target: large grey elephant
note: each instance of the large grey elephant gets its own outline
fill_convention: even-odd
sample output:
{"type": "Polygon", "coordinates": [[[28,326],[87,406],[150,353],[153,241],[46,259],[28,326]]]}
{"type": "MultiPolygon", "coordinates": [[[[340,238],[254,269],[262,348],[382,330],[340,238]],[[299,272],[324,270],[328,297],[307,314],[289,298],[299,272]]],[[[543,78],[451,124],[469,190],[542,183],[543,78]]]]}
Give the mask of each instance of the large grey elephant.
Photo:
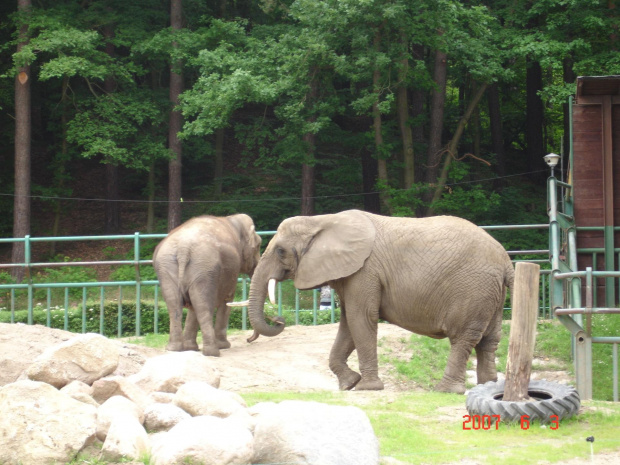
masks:
{"type": "Polygon", "coordinates": [[[478,384],[497,379],[495,355],[500,337],[502,312],[506,291],[513,284],[514,268],[504,247],[482,229],[463,219],[445,216],[416,219],[386,217],[355,210],[340,213],[308,217],[295,217],[283,220],[260,260],[251,283],[248,312],[256,335],[275,336],[283,330],[283,325],[269,325],[264,318],[264,305],[268,280],[292,279],[298,289],[311,289],[327,284],[335,289],[341,301],[341,319],[338,332],[329,357],[330,368],[338,378],[340,389],[381,390],[384,386],[378,375],[377,346],[378,319],[382,319],[416,333],[436,338],[450,338],[451,348],[443,378],[436,388],[441,391],[464,393],[466,364],[472,350],[476,349],[478,384]],[[357,350],[361,375],[349,368],[346,362],[353,350],[357,350]]]}
{"type": "Polygon", "coordinates": [[[226,217],[200,216],[189,220],[173,230],[156,247],[153,257],[153,265],[157,274],[170,317],[170,336],[167,349],[173,351],[198,350],[196,338],[199,324],[202,334],[204,355],[219,356],[221,349],[230,347],[226,334],[231,309],[225,305],[233,299],[239,273],[252,274],[259,260],[261,239],[250,216],[243,214],[237,214],[226,217]],[[182,326],[182,308],[188,308],[184,332],[182,326]],[[214,328],[213,321],[216,312],[214,328]]]}

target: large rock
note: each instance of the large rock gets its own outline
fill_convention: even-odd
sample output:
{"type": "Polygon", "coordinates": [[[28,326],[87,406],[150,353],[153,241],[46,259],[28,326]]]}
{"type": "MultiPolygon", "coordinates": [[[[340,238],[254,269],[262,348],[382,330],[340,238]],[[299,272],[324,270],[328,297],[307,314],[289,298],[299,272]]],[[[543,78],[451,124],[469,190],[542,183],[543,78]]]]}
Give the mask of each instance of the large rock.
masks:
{"type": "Polygon", "coordinates": [[[210,359],[198,352],[189,351],[185,352],[173,352],[149,359],[138,373],[129,377],[130,381],[134,383],[148,393],[156,391],[175,393],[184,384],[189,381],[203,381],[217,388],[220,382],[220,376],[210,359]]]}
{"type": "Polygon", "coordinates": [[[182,421],[191,417],[191,415],[179,407],[170,403],[155,403],[148,406],[145,410],[144,414],[145,418],[144,425],[148,432],[154,432],[167,431],[182,421]]]}
{"type": "Polygon", "coordinates": [[[151,457],[155,465],[174,465],[182,463],[199,463],[205,465],[250,465],[253,454],[253,438],[251,432],[237,422],[210,416],[199,416],[190,418],[179,423],[166,433],[160,433],[151,440],[151,457]]]}
{"type": "Polygon", "coordinates": [[[255,449],[253,463],[287,463],[321,465],[379,465],[379,445],[369,420],[365,413],[357,407],[332,406],[315,402],[285,401],[270,408],[257,409],[256,423],[254,431],[255,449]]]}
{"type": "Polygon", "coordinates": [[[173,403],[193,416],[210,415],[225,418],[247,407],[244,400],[237,394],[217,389],[207,383],[199,381],[191,381],[180,387],[175,396],[173,403]]]}
{"type": "Polygon", "coordinates": [[[40,325],[28,325],[20,323],[11,324],[7,323],[0,323],[0,363],[0,386],[17,381],[25,370],[46,348],[57,345],[75,337],[74,333],[57,329],[53,329],[40,325]]]}
{"type": "Polygon", "coordinates": [[[49,384],[27,380],[22,380],[0,388],[0,464],[40,465],[70,462],[76,454],[95,439],[96,423],[96,408],[74,399],[60,392],[49,384]]]}
{"type": "Polygon", "coordinates": [[[147,394],[140,388],[126,378],[121,376],[109,376],[95,381],[92,385],[92,396],[99,404],[103,404],[105,401],[114,396],[122,396],[127,398],[135,403],[143,409],[145,408],[149,401],[147,394]]]}
{"type": "Polygon", "coordinates": [[[99,403],[94,400],[92,396],[92,387],[81,381],[75,381],[71,382],[59,390],[67,395],[68,395],[75,399],[80,401],[94,406],[97,408],[99,407],[99,403]]]}
{"type": "Polygon", "coordinates": [[[142,408],[132,401],[122,396],[113,396],[103,403],[97,410],[97,428],[96,432],[98,440],[105,441],[109,430],[112,424],[117,417],[124,417],[128,415],[133,416],[141,425],[144,421],[144,412],[142,408]]]}
{"type": "Polygon", "coordinates": [[[108,431],[101,453],[101,458],[110,461],[119,461],[126,458],[137,459],[148,452],[149,446],[149,441],[147,433],[139,420],[132,414],[126,414],[115,417],[108,431]]]}
{"type": "Polygon", "coordinates": [[[117,344],[98,334],[84,334],[71,339],[59,345],[50,347],[37,357],[27,370],[27,377],[36,381],[41,381],[56,387],[61,388],[72,381],[78,380],[90,385],[95,381],[115,371],[119,363],[119,349],[117,344]]]}

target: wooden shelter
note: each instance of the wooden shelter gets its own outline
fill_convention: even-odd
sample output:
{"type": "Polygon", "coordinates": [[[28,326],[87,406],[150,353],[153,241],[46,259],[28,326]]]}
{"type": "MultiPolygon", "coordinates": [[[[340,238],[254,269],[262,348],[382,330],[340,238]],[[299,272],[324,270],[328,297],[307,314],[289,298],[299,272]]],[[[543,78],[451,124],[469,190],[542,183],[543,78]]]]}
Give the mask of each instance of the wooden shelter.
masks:
{"type": "MultiPolygon", "coordinates": [[[[614,229],[620,225],[620,76],[586,76],[577,78],[576,98],[572,106],[572,150],[571,169],[575,222],[578,229],[577,240],[577,249],[588,249],[588,253],[579,254],[578,269],[583,270],[590,265],[596,270],[618,270],[618,260],[613,248],[620,247],[620,232],[614,229]]],[[[605,305],[616,306],[615,299],[616,291],[612,279],[606,279],[605,305]]],[[[597,292],[600,305],[604,304],[602,292],[597,292]]]]}

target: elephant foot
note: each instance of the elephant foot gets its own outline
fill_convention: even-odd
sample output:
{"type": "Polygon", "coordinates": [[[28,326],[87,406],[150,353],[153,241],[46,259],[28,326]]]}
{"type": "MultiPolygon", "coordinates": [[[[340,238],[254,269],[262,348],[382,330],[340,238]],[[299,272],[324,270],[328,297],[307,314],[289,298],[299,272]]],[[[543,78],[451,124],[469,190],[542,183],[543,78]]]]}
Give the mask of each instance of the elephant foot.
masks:
{"type": "Polygon", "coordinates": [[[168,342],[167,347],[166,345],[166,350],[171,351],[179,351],[179,352],[184,350],[184,346],[183,342],[168,342]]]}
{"type": "Polygon", "coordinates": [[[198,344],[194,341],[184,341],[183,348],[183,350],[188,351],[197,351],[200,349],[199,348],[198,344]]]}
{"type": "Polygon", "coordinates": [[[220,357],[220,352],[219,348],[211,346],[203,346],[202,353],[203,355],[208,356],[220,357]]]}
{"type": "Polygon", "coordinates": [[[358,384],[361,379],[361,375],[351,370],[348,374],[339,377],[339,390],[350,390],[354,388],[358,384]]]}
{"type": "Polygon", "coordinates": [[[231,343],[227,340],[222,340],[224,341],[218,340],[216,344],[219,349],[227,349],[231,347],[231,343]]]}
{"type": "Polygon", "coordinates": [[[355,391],[366,390],[384,390],[384,383],[379,379],[378,378],[374,379],[366,380],[368,379],[362,379],[355,387],[355,391]]]}
{"type": "Polygon", "coordinates": [[[464,394],[466,390],[464,383],[446,381],[444,378],[440,383],[436,385],[435,390],[441,392],[461,394],[464,394]]]}

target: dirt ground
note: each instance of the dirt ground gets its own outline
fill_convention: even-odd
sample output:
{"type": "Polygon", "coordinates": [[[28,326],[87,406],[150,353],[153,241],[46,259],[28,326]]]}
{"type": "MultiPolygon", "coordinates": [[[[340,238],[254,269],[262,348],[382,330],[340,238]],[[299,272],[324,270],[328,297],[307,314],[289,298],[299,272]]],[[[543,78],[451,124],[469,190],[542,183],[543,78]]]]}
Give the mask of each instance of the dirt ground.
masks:
{"type": "MultiPolygon", "coordinates": [[[[283,333],[273,338],[260,337],[250,345],[246,341],[253,331],[234,333],[228,337],[233,347],[222,351],[221,357],[212,359],[221,374],[220,388],[240,393],[249,392],[289,391],[294,392],[325,391],[338,391],[337,379],[328,368],[329,351],[336,335],[338,324],[312,327],[302,326],[287,327],[283,333]]],[[[70,333],[38,326],[0,324],[0,386],[14,381],[30,362],[47,347],[60,343],[77,335],[70,333]]],[[[351,392],[353,403],[358,405],[376,400],[384,402],[397,397],[400,392],[423,390],[413,382],[401,380],[388,364],[380,363],[380,376],[386,386],[383,392],[351,392]]],[[[388,352],[391,357],[411,358],[412,351],[407,342],[411,333],[396,326],[388,324],[379,324],[379,356],[388,352]]],[[[154,349],[119,341],[121,348],[121,361],[116,374],[127,375],[137,372],[147,358],[162,354],[164,350],[154,349]]],[[[605,453],[598,453],[590,463],[604,465],[620,463],[620,451],[605,453]]],[[[462,408],[451,408],[449,412],[437,412],[441,414],[453,416],[457,423],[467,414],[464,401],[462,408]]],[[[560,382],[567,378],[568,374],[560,372],[540,372],[535,375],[560,382]]],[[[349,361],[351,367],[357,370],[357,358],[354,352],[349,361]]],[[[457,463],[461,465],[477,465],[476,460],[465,460],[457,463]]],[[[584,462],[576,459],[564,463],[568,465],[577,465],[584,462]]],[[[400,465],[399,461],[388,458],[387,464],[400,465]]]]}

